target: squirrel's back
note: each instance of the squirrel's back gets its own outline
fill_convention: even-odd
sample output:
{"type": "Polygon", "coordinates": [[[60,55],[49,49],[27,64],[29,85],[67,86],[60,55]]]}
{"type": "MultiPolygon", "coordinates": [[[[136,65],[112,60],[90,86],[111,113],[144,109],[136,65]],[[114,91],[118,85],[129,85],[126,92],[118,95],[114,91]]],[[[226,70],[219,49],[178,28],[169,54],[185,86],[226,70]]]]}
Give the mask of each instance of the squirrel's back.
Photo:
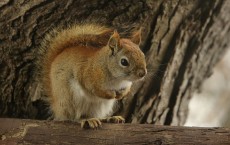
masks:
{"type": "Polygon", "coordinates": [[[106,27],[99,24],[75,24],[75,25],[67,27],[68,28],[58,28],[54,29],[46,35],[44,39],[41,44],[40,48],[38,50],[37,62],[38,74],[38,78],[39,78],[43,79],[38,81],[44,81],[44,80],[49,72],[51,64],[55,58],[57,56],[64,50],[71,47],[78,46],[90,46],[90,45],[99,49],[103,46],[107,44],[108,39],[112,33],[114,29],[106,27]],[[99,37],[97,36],[102,33],[106,33],[103,37],[99,37]],[[106,35],[108,37],[104,37],[106,35]]]}
{"type": "Polygon", "coordinates": [[[47,63],[47,60],[52,60],[49,58],[52,58],[60,53],[65,49],[69,47],[71,47],[79,45],[85,45],[89,44],[94,45],[107,45],[102,41],[98,42],[98,44],[94,44],[96,39],[94,36],[108,31],[112,32],[113,30],[104,26],[100,26],[99,24],[81,24],[77,25],[74,25],[70,27],[66,28],[58,28],[53,30],[45,36],[40,48],[39,49],[39,60],[44,60],[42,61],[44,62],[40,63],[43,67],[43,63],[47,63]]]}

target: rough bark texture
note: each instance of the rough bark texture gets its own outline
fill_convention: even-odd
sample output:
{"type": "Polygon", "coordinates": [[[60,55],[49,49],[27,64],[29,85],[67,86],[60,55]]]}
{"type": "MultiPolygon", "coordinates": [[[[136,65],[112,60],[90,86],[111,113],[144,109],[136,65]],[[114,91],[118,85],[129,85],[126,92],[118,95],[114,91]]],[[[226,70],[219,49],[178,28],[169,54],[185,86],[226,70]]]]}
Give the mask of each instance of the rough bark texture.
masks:
{"type": "Polygon", "coordinates": [[[207,145],[228,145],[230,142],[230,129],[226,128],[201,128],[161,126],[156,126],[144,124],[138,124],[134,125],[128,124],[103,124],[102,128],[95,130],[85,130],[81,129],[79,124],[67,122],[56,122],[28,120],[6,119],[0,119],[0,144],[64,144],[68,144],[105,145],[121,145],[125,144],[140,145],[145,145],[149,144],[154,145],[207,145]]]}
{"type": "Polygon", "coordinates": [[[228,46],[230,35],[230,1],[224,0],[207,1],[193,0],[149,0],[145,1],[139,0],[119,0],[115,1],[105,0],[80,0],[76,1],[68,0],[34,0],[29,1],[25,0],[2,0],[0,3],[0,116],[28,118],[46,118],[47,111],[40,100],[42,95],[36,91],[37,86],[37,82],[34,82],[35,77],[34,67],[37,48],[45,34],[53,27],[81,21],[95,20],[119,28],[124,28],[128,26],[142,27],[143,34],[141,47],[146,56],[148,67],[148,75],[144,81],[137,83],[133,86],[132,91],[127,99],[120,102],[121,106],[117,113],[123,114],[128,122],[137,123],[148,123],[172,125],[181,125],[185,122],[189,100],[193,92],[200,87],[202,81],[210,75],[213,67],[222,55],[228,46]]]}

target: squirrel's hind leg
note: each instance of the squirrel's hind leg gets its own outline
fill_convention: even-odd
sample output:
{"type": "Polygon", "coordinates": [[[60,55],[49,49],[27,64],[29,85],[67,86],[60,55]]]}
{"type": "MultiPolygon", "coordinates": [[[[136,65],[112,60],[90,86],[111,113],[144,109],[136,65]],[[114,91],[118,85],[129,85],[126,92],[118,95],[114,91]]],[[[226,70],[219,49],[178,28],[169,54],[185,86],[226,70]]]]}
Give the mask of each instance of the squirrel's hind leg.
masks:
{"type": "Polygon", "coordinates": [[[90,128],[95,129],[101,127],[101,123],[102,124],[100,120],[101,119],[95,118],[91,118],[89,119],[84,119],[80,121],[81,123],[81,128],[86,128],[84,129],[90,128]]]}
{"type": "Polygon", "coordinates": [[[101,119],[96,118],[84,119],[80,121],[81,125],[81,129],[82,128],[88,129],[86,128],[96,129],[100,127],[101,127],[102,123],[102,122],[107,123],[125,123],[125,119],[121,116],[111,116],[113,117],[109,117],[101,119]]]}
{"type": "Polygon", "coordinates": [[[102,119],[101,118],[101,122],[110,123],[125,123],[125,119],[121,116],[111,116],[113,117],[109,117],[102,119]]]}

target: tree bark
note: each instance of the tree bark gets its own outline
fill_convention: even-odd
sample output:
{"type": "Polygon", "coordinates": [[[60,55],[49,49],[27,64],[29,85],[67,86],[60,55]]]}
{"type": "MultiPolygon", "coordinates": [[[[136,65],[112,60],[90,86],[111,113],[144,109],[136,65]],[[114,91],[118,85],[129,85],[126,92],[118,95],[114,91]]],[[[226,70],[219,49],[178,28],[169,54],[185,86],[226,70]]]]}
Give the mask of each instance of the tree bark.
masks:
{"type": "Polygon", "coordinates": [[[207,144],[216,145],[228,145],[230,142],[229,135],[230,137],[230,129],[226,128],[212,128],[184,127],[162,126],[158,125],[154,126],[149,124],[105,124],[100,128],[96,130],[84,130],[80,128],[80,124],[68,122],[62,122],[40,121],[30,120],[8,119],[0,119],[0,144],[64,144],[68,144],[105,145],[121,145],[125,144],[140,145],[152,144],[153,145],[198,145],[209,145],[207,144]]]}
{"type": "Polygon", "coordinates": [[[42,119],[47,118],[48,109],[47,105],[42,102],[42,94],[38,90],[38,84],[35,80],[35,64],[36,52],[39,45],[47,32],[56,26],[72,24],[78,22],[95,20],[103,24],[111,25],[116,28],[142,27],[143,34],[141,47],[146,56],[148,71],[148,75],[145,80],[134,84],[132,91],[127,99],[120,101],[120,107],[116,114],[121,114],[126,118],[127,122],[136,123],[151,123],[165,125],[183,125],[187,115],[188,103],[193,92],[200,88],[202,81],[211,75],[212,69],[229,45],[230,32],[230,1],[224,0],[207,1],[193,0],[155,0],[149,1],[135,0],[117,1],[101,0],[83,1],[61,0],[38,0],[34,1],[18,0],[4,0],[0,2],[0,116],[27,118],[33,118],[42,119]]]}

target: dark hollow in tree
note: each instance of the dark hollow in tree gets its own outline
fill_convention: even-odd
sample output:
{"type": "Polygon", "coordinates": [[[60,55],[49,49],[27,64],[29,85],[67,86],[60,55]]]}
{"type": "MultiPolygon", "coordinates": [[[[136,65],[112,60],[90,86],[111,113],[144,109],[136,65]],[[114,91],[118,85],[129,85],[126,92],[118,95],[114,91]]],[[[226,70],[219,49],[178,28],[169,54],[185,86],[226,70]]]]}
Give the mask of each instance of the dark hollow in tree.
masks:
{"type": "Polygon", "coordinates": [[[229,45],[230,33],[230,1],[224,0],[207,1],[193,0],[154,0],[150,1],[134,0],[118,1],[102,0],[83,1],[61,0],[49,0],[26,1],[4,0],[0,2],[0,117],[7,117],[32,118],[43,119],[47,118],[48,110],[42,99],[43,95],[38,91],[39,85],[35,80],[35,65],[36,51],[45,35],[48,32],[54,27],[68,25],[77,22],[95,20],[101,23],[125,30],[129,30],[133,27],[138,28],[142,28],[143,33],[141,47],[146,56],[148,71],[148,75],[144,81],[136,83],[133,87],[127,99],[120,101],[120,107],[117,112],[125,117],[127,122],[136,123],[149,123],[167,125],[183,125],[187,115],[189,101],[192,95],[200,86],[205,79],[211,75],[212,68],[222,56],[229,45]]]}

